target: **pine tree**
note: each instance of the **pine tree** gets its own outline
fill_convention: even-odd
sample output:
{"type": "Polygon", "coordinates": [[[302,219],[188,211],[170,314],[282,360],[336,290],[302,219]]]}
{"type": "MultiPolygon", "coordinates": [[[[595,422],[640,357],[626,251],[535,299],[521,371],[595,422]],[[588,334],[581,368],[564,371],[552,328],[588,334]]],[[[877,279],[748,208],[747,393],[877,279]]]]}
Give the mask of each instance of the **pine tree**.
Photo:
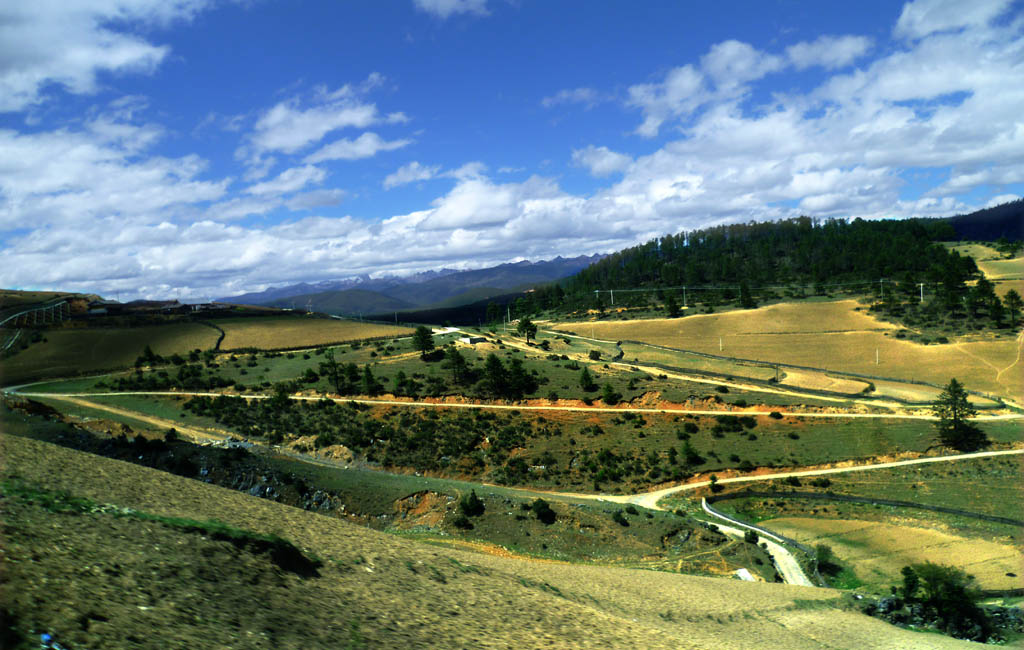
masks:
{"type": "Polygon", "coordinates": [[[589,392],[597,389],[592,376],[588,369],[584,367],[580,374],[580,385],[583,390],[589,392]]]}
{"type": "Polygon", "coordinates": [[[427,354],[433,350],[435,346],[431,330],[423,325],[417,327],[413,335],[413,347],[421,353],[421,358],[426,357],[427,354]]]}
{"type": "Polygon", "coordinates": [[[956,379],[952,378],[933,406],[932,411],[938,419],[937,425],[940,443],[966,453],[990,445],[987,435],[967,420],[977,413],[969,401],[967,392],[956,379]]]}
{"type": "Polygon", "coordinates": [[[538,328],[529,318],[523,317],[519,322],[516,330],[517,334],[526,338],[528,344],[531,338],[536,336],[538,328]]]}

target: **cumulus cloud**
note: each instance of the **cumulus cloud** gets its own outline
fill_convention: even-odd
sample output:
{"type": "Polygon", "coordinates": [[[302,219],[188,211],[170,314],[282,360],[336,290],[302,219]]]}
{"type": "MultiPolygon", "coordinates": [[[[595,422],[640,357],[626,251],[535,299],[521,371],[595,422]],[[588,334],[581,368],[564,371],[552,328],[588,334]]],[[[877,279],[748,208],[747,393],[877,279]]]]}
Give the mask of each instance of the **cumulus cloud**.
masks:
{"type": "Polygon", "coordinates": [[[224,195],[231,180],[205,181],[198,178],[206,168],[206,162],[194,154],[172,159],[155,155],[138,160],[139,147],[154,140],[155,136],[151,127],[119,124],[112,135],[108,124],[98,131],[65,129],[49,132],[21,134],[11,130],[0,130],[0,231],[31,225],[35,227],[59,224],[72,227],[99,216],[117,215],[123,218],[151,218],[154,214],[171,212],[198,201],[216,200],[224,195]]]}
{"type": "Polygon", "coordinates": [[[245,189],[246,193],[262,196],[274,196],[294,192],[308,185],[321,183],[326,177],[326,171],[313,165],[306,165],[301,167],[296,167],[286,170],[273,179],[252,185],[245,189]]]}
{"type": "Polygon", "coordinates": [[[293,153],[324,138],[328,133],[345,128],[364,128],[377,124],[397,124],[407,122],[409,118],[402,112],[381,114],[375,104],[365,101],[364,97],[367,92],[383,83],[383,76],[373,72],[363,83],[355,85],[347,84],[333,91],[320,87],[311,100],[304,101],[299,97],[293,97],[279,103],[261,114],[255,124],[250,139],[252,147],[256,152],[274,152],[293,153]]]}
{"type": "Polygon", "coordinates": [[[758,51],[749,44],[734,40],[728,40],[712,46],[707,54],[701,59],[701,65],[706,74],[712,79],[719,88],[734,88],[751,81],[759,79],[772,72],[780,70],[784,64],[783,58],[758,51]]]}
{"type": "Polygon", "coordinates": [[[423,165],[416,160],[401,167],[394,172],[386,176],[382,184],[385,189],[388,189],[405,184],[426,180],[433,178],[438,174],[441,166],[427,166],[423,165]]]}
{"type": "Polygon", "coordinates": [[[984,26],[1001,14],[1012,4],[1012,0],[977,0],[970,2],[961,2],[957,0],[915,0],[904,5],[894,31],[899,36],[907,38],[921,38],[937,32],[961,29],[965,27],[975,27],[984,26]]]}
{"type": "Polygon", "coordinates": [[[629,96],[628,105],[640,108],[644,114],[645,118],[642,124],[636,128],[636,133],[646,137],[654,137],[667,119],[690,115],[706,100],[703,75],[691,64],[672,69],[662,82],[632,85],[628,90],[629,96]]]}
{"type": "Polygon", "coordinates": [[[421,11],[432,14],[441,18],[445,19],[455,14],[466,13],[481,15],[487,15],[488,11],[486,5],[486,0],[413,0],[414,6],[421,11]]]}
{"type": "Polygon", "coordinates": [[[628,168],[632,161],[630,156],[609,150],[607,147],[595,147],[591,145],[583,149],[573,151],[572,158],[574,164],[587,168],[593,176],[600,177],[607,176],[613,173],[622,171],[628,168]]]}
{"type": "Polygon", "coordinates": [[[829,69],[841,68],[849,65],[866,54],[871,47],[872,41],[868,37],[848,35],[839,37],[824,35],[812,41],[801,42],[786,48],[786,55],[794,67],[801,70],[814,66],[819,66],[829,69]]]}
{"type": "Polygon", "coordinates": [[[354,160],[371,157],[382,151],[392,151],[406,146],[413,141],[405,139],[389,141],[384,140],[374,132],[367,132],[354,139],[340,139],[324,146],[314,153],[305,158],[306,163],[317,163],[329,160],[354,160]]]}
{"type": "Polygon", "coordinates": [[[318,208],[334,206],[340,204],[346,196],[346,192],[340,189],[335,188],[327,189],[317,190],[296,194],[286,202],[288,208],[295,211],[302,210],[310,210],[318,208]]]}
{"type": "Polygon", "coordinates": [[[0,23],[0,111],[18,111],[43,101],[47,84],[57,84],[67,91],[76,94],[88,94],[97,91],[97,75],[102,72],[151,72],[168,56],[168,46],[153,44],[131,31],[137,26],[164,25],[176,20],[188,20],[209,4],[206,0],[178,0],[174,2],[157,2],[153,0],[64,0],[60,2],[7,2],[0,23]]]}

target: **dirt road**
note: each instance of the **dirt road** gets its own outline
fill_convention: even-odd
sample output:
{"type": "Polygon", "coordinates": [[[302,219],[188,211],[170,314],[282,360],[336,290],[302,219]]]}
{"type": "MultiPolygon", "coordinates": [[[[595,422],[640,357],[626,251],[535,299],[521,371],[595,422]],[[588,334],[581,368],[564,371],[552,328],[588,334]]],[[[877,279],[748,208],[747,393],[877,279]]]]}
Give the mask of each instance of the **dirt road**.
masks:
{"type": "MultiPolygon", "coordinates": [[[[292,395],[291,399],[303,401],[317,401],[327,398],[339,403],[354,403],[370,405],[385,405],[432,408],[485,409],[502,410],[537,411],[602,412],[611,414],[623,412],[653,414],[742,415],[765,416],[767,412],[760,410],[710,410],[675,408],[576,406],[555,406],[514,404],[427,402],[407,400],[292,395]]],[[[191,397],[196,396],[217,397],[224,394],[213,392],[160,391],[129,391],[100,393],[86,392],[64,393],[40,393],[18,390],[22,386],[4,389],[5,393],[24,397],[61,399],[74,398],[93,399],[120,396],[136,396],[191,397]]],[[[779,410],[780,415],[807,418],[827,418],[860,419],[866,418],[885,419],[934,420],[933,415],[907,414],[819,412],[779,410]]],[[[1008,413],[995,415],[982,415],[972,419],[980,422],[1024,419],[1024,413],[1008,413]]],[[[271,398],[266,394],[248,394],[235,396],[259,400],[271,398]]]]}

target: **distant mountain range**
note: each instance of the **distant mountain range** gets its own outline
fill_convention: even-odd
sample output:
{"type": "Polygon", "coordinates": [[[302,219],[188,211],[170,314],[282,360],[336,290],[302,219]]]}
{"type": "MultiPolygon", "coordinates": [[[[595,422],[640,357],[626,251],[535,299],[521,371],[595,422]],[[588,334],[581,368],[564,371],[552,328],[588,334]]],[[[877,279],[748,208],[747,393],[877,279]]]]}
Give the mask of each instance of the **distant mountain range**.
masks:
{"type": "Polygon", "coordinates": [[[565,278],[603,258],[600,254],[533,262],[526,261],[467,271],[447,269],[426,272],[403,278],[399,277],[371,278],[365,276],[336,281],[298,284],[230,297],[218,298],[218,302],[304,309],[339,315],[351,315],[458,306],[565,278]]]}

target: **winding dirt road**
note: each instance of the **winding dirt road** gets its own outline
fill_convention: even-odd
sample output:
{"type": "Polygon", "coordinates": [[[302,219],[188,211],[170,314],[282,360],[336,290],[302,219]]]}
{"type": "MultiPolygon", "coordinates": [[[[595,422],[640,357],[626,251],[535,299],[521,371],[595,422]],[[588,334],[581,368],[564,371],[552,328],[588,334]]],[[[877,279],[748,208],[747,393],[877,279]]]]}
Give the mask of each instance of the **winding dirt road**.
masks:
{"type": "MultiPolygon", "coordinates": [[[[318,401],[322,399],[329,399],[339,403],[353,403],[369,405],[439,408],[540,411],[599,412],[611,414],[625,412],[651,414],[739,415],[765,416],[769,414],[762,410],[711,410],[676,408],[577,406],[444,402],[430,402],[395,399],[374,399],[370,398],[292,395],[290,399],[301,401],[318,401]]],[[[195,391],[128,391],[97,393],[91,392],[55,393],[22,391],[23,386],[6,388],[2,391],[10,395],[33,398],[67,399],[71,398],[88,399],[122,396],[189,397],[197,396],[214,397],[225,395],[224,393],[195,391]]],[[[919,414],[823,412],[778,410],[781,415],[804,418],[881,419],[936,420],[936,416],[919,414]]],[[[1024,413],[1008,413],[993,415],[982,415],[972,419],[980,422],[1024,419],[1024,413]]],[[[259,400],[272,398],[266,394],[228,395],[259,400]]]]}

